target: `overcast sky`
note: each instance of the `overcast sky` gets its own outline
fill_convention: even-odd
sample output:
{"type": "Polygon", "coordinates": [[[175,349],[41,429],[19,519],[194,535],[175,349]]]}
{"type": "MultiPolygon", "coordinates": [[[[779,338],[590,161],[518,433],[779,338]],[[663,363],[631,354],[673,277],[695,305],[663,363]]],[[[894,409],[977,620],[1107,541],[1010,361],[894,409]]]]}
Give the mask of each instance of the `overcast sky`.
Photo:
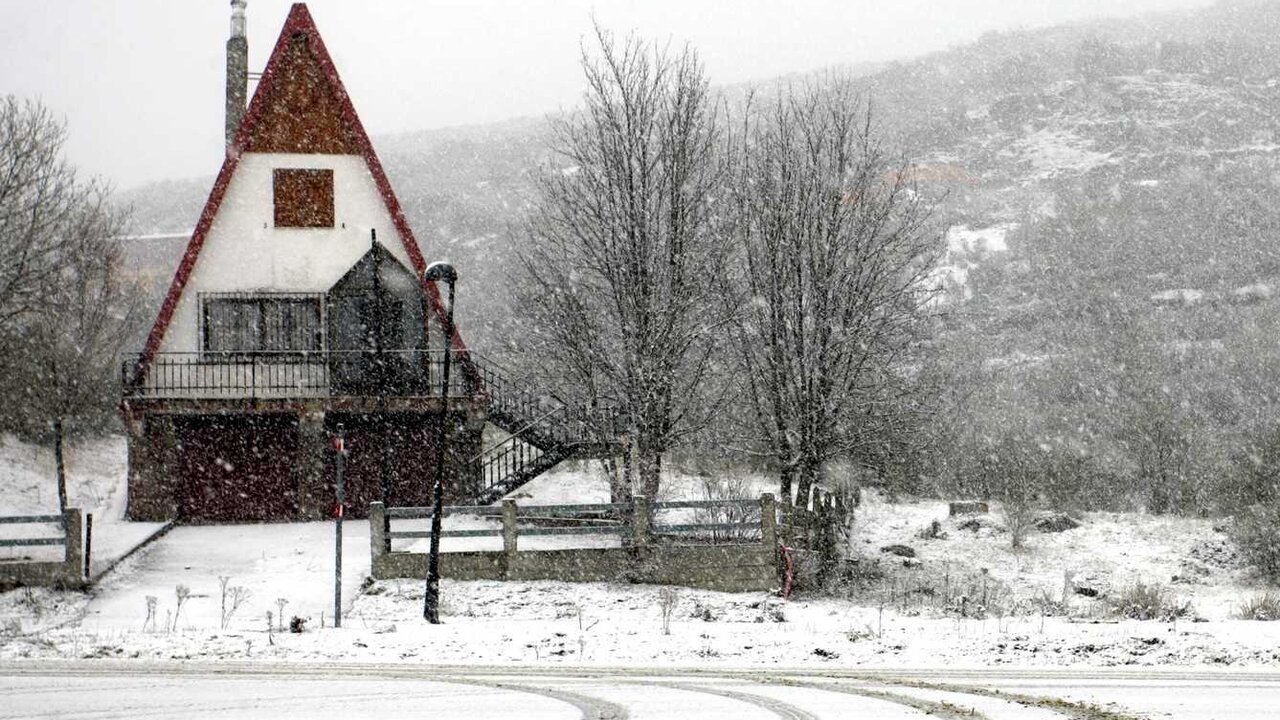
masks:
{"type": "MultiPolygon", "coordinates": [[[[730,83],[845,63],[908,57],[970,41],[989,30],[1033,27],[1092,17],[1204,6],[1211,0],[826,0],[809,2],[745,0],[701,2],[697,0],[380,0],[376,2],[316,0],[308,4],[368,131],[376,138],[381,134],[536,115],[575,105],[580,92],[579,47],[594,15],[606,28],[692,44],[699,50],[715,83],[730,83]]],[[[222,156],[224,44],[228,33],[229,0],[0,0],[0,92],[40,98],[69,124],[68,156],[86,172],[105,176],[122,189],[152,180],[213,174],[222,156]]],[[[249,69],[260,72],[290,6],[285,0],[248,0],[249,69]]]]}

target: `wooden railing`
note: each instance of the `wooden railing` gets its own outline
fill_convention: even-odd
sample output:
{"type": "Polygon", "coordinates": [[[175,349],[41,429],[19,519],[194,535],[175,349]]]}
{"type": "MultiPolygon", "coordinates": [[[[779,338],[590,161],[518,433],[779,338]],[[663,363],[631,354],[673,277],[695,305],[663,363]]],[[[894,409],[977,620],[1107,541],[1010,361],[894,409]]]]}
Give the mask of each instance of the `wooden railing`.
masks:
{"type": "MultiPolygon", "coordinates": [[[[128,355],[121,362],[122,389],[126,400],[273,400],[367,397],[440,397],[445,350],[389,349],[381,351],[247,352],[159,353],[148,359],[141,354],[128,355]]],[[[486,403],[489,421],[512,434],[510,438],[475,459],[482,490],[474,501],[490,503],[562,461],[574,457],[597,457],[615,452],[620,421],[616,409],[572,407],[550,394],[531,392],[509,379],[499,365],[473,352],[452,350],[449,398],[472,398],[486,403]]]]}
{"type": "Polygon", "coordinates": [[[9,525],[18,524],[29,525],[58,523],[63,534],[55,536],[47,536],[20,538],[6,538],[0,539],[0,547],[26,547],[37,546],[66,545],[65,531],[61,526],[64,521],[64,517],[58,513],[48,515],[8,516],[0,516],[0,525],[9,525]]]}
{"type": "Polygon", "coordinates": [[[69,508],[61,514],[15,516],[0,517],[0,525],[41,525],[58,524],[57,535],[48,534],[16,537],[7,537],[0,539],[0,547],[28,547],[63,546],[63,559],[59,561],[36,561],[21,559],[0,559],[0,582],[10,582],[21,585],[69,585],[82,583],[87,573],[89,564],[84,520],[81,510],[77,508],[69,508]]]}
{"type": "MultiPolygon", "coordinates": [[[[442,530],[441,538],[503,537],[505,552],[516,552],[519,537],[582,535],[615,535],[629,544],[641,546],[654,542],[677,542],[768,543],[771,547],[776,541],[776,504],[770,494],[757,499],[699,500],[650,503],[646,498],[637,497],[630,503],[539,505],[520,505],[511,499],[503,500],[501,506],[444,506],[441,517],[466,516],[496,520],[501,526],[491,528],[442,530]],[[663,522],[663,516],[678,510],[738,512],[723,518],[706,517],[663,522]]],[[[385,517],[393,524],[405,520],[431,520],[431,507],[385,507],[376,502],[370,504],[371,545],[376,556],[386,550],[388,540],[419,540],[431,537],[428,530],[390,530],[384,537],[385,517]]]]}
{"type": "Polygon", "coordinates": [[[839,540],[837,536],[838,525],[847,512],[842,496],[830,489],[819,485],[813,485],[807,497],[797,497],[793,503],[779,504],[778,536],[783,546],[790,550],[805,552],[833,553],[839,540]]]}

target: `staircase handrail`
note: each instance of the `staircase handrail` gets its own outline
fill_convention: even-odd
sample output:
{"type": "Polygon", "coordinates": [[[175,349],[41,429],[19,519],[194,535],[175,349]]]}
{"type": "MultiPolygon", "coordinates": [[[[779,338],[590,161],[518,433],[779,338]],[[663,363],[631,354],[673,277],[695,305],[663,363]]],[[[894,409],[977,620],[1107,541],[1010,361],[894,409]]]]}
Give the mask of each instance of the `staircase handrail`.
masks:
{"type": "Polygon", "coordinates": [[[554,414],[565,410],[564,406],[556,408],[528,423],[519,430],[508,434],[506,438],[493,444],[468,460],[468,464],[479,461],[491,452],[507,444],[513,440],[522,440],[521,436],[523,433],[554,414]]]}
{"type": "Polygon", "coordinates": [[[599,447],[616,444],[619,411],[612,407],[589,407],[566,401],[553,392],[535,393],[510,379],[511,371],[491,359],[472,351],[470,358],[489,405],[491,419],[502,418],[497,422],[508,435],[478,453],[469,463],[479,465],[485,485],[478,498],[499,497],[565,459],[581,452],[599,452],[599,447]]]}

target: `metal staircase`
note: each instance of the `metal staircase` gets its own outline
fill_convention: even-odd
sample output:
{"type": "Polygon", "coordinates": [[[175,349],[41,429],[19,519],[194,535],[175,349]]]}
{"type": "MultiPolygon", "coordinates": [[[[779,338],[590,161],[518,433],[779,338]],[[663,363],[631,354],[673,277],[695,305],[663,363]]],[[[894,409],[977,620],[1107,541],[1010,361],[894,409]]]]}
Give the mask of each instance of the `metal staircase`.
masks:
{"type": "Polygon", "coordinates": [[[574,408],[549,394],[536,394],[513,382],[493,363],[472,354],[469,361],[488,398],[488,421],[509,435],[505,440],[485,450],[477,460],[483,487],[475,499],[476,505],[494,502],[566,460],[608,457],[619,454],[622,447],[613,432],[600,433],[602,428],[616,428],[616,412],[574,408]]]}

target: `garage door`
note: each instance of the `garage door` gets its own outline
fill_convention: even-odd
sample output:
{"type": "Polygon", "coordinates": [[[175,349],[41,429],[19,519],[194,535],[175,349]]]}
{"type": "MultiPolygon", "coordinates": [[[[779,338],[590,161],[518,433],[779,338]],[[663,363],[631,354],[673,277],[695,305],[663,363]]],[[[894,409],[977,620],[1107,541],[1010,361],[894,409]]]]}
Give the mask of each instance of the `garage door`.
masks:
{"type": "MultiPolygon", "coordinates": [[[[331,413],[326,418],[329,432],[335,432],[338,425],[342,425],[348,451],[344,477],[348,517],[367,517],[369,502],[382,499],[382,487],[384,475],[389,486],[391,506],[425,506],[431,502],[431,479],[434,475],[434,421],[431,415],[412,413],[389,413],[382,415],[331,413]]],[[[333,486],[333,465],[330,461],[328,471],[329,488],[333,486]]]]}
{"type": "Polygon", "coordinates": [[[296,487],[291,473],[297,457],[298,431],[296,417],[291,415],[265,415],[261,416],[205,416],[181,419],[176,425],[179,454],[177,486],[180,519],[187,522],[235,522],[289,520],[296,515],[296,487]]]}

